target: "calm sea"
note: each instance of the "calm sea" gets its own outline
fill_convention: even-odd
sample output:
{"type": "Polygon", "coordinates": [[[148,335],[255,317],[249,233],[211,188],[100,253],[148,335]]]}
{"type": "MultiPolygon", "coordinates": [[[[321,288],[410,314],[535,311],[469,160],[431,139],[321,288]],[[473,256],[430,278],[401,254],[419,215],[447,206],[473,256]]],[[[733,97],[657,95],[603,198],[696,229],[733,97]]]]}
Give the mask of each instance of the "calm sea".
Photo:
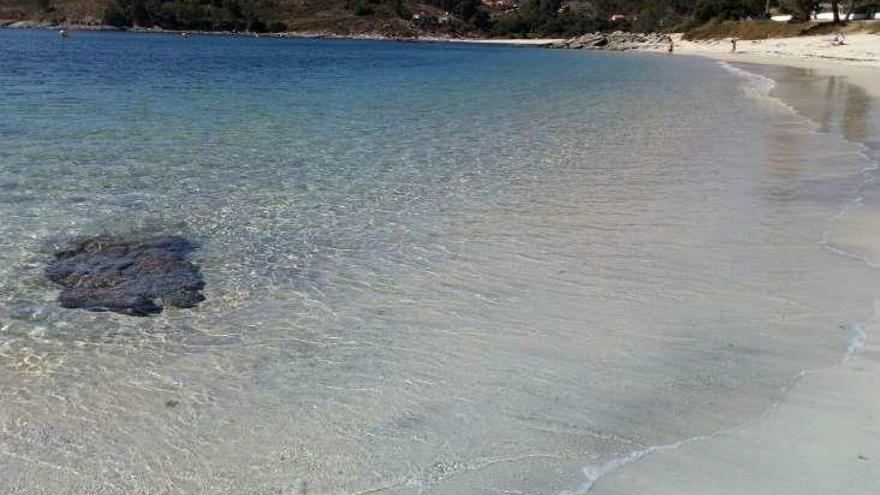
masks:
{"type": "Polygon", "coordinates": [[[67,41],[50,31],[0,31],[0,478],[5,493],[560,494],[602,489],[594,481],[634,453],[742,425],[771,408],[801,371],[836,363],[860,339],[859,323],[872,317],[879,276],[858,257],[834,248],[833,232],[859,196],[872,165],[862,144],[876,127],[869,98],[844,81],[814,83],[809,74],[769,70],[796,109],[774,98],[771,79],[715,62],[693,58],[486,46],[75,32],[67,41]],[[142,231],[186,234],[202,245],[195,255],[207,281],[205,304],[146,319],[58,308],[57,289],[41,275],[55,245],[74,236],[142,231]]]}

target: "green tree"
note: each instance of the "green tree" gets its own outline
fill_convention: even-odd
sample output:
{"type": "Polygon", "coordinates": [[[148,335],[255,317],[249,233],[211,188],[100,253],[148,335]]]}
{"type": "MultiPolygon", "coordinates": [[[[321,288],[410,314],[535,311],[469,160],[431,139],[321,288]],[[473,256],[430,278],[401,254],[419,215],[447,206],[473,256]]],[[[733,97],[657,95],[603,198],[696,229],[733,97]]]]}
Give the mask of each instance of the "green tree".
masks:
{"type": "Polygon", "coordinates": [[[815,0],[780,0],[780,7],[786,12],[792,15],[794,21],[806,21],[810,20],[812,14],[818,6],[818,2],[815,0]]]}
{"type": "Polygon", "coordinates": [[[766,8],[765,4],[765,0],[696,0],[693,14],[696,20],[704,22],[714,19],[721,20],[736,20],[758,16],[764,13],[766,8]]]}

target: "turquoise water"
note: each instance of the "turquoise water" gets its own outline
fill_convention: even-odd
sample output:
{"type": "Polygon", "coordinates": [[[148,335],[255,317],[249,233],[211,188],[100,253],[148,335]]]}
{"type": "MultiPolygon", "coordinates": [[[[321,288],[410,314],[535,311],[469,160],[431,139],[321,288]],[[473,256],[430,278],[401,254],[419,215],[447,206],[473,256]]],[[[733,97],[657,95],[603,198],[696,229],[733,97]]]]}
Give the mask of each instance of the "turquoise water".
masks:
{"type": "Polygon", "coordinates": [[[735,426],[766,411],[799,371],[840,360],[858,323],[869,315],[877,276],[860,261],[827,250],[829,228],[863,182],[867,158],[829,124],[824,129],[767,96],[760,80],[701,59],[462,45],[80,33],[63,42],[53,32],[0,30],[0,477],[13,493],[558,493],[585,487],[585,468],[645,448],[735,426]],[[202,244],[195,256],[207,280],[205,304],[144,319],[60,309],[42,271],[55,245],[73,236],[144,230],[188,235],[202,244]]]}

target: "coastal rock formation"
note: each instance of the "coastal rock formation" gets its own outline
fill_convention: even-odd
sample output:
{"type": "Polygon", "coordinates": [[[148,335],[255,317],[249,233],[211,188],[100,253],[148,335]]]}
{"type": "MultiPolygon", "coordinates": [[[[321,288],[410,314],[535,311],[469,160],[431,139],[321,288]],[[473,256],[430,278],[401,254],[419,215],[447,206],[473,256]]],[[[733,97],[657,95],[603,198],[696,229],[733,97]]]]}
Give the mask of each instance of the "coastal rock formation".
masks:
{"type": "Polygon", "coordinates": [[[189,261],[189,255],[197,248],[195,244],[180,236],[135,236],[129,237],[99,237],[76,241],[70,246],[55,253],[55,259],[49,263],[45,271],[46,277],[62,287],[58,302],[65,308],[78,308],[94,311],[109,311],[132,316],[146,316],[158,314],[167,306],[186,308],[195,306],[205,299],[201,292],[205,285],[199,268],[189,261]]]}
{"type": "Polygon", "coordinates": [[[611,33],[592,33],[551,44],[549,48],[584,49],[622,51],[635,49],[664,48],[672,41],[668,35],[656,33],[635,33],[616,31],[611,33]]]}

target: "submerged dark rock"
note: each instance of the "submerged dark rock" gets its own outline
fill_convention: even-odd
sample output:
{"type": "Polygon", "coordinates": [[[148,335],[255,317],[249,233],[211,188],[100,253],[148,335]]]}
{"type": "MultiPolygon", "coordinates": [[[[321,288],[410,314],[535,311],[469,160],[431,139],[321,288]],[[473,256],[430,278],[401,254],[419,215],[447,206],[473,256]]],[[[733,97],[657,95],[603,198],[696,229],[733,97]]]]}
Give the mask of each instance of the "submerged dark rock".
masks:
{"type": "Polygon", "coordinates": [[[134,316],[146,316],[158,314],[167,306],[186,308],[195,306],[206,298],[200,293],[205,284],[199,268],[190,261],[189,256],[198,246],[185,238],[177,236],[134,236],[130,237],[99,237],[77,241],[70,246],[55,253],[55,259],[46,267],[45,274],[49,279],[62,287],[59,299],[61,307],[78,308],[94,311],[109,311],[134,316]]]}

